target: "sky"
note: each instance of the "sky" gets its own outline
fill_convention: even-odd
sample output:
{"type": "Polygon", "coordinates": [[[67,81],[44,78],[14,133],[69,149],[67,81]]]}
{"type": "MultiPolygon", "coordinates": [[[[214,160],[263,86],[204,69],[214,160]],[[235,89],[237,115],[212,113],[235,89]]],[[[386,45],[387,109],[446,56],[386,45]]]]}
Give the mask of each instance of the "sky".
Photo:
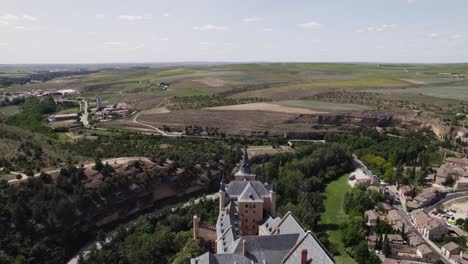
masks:
{"type": "Polygon", "coordinates": [[[255,62],[259,61],[280,62],[413,62],[427,63],[468,62],[468,1],[463,0],[212,0],[26,0],[0,0],[0,64],[39,63],[78,63],[169,62],[255,62]]]}

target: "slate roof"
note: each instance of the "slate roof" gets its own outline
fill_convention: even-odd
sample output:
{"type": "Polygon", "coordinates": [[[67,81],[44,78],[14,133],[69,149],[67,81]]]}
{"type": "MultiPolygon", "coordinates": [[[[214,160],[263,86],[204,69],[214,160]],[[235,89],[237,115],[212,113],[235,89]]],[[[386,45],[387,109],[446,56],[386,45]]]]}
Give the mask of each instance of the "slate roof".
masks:
{"type": "Polygon", "coordinates": [[[221,253],[224,252],[232,252],[232,246],[235,242],[240,236],[240,220],[238,216],[238,204],[234,201],[230,201],[226,207],[221,210],[218,216],[216,227],[217,237],[218,242],[217,245],[217,251],[221,253]]]}
{"type": "Polygon", "coordinates": [[[264,221],[264,223],[258,227],[261,229],[269,233],[270,234],[273,232],[281,221],[281,218],[279,217],[274,218],[270,216],[264,221]]]}
{"type": "Polygon", "coordinates": [[[247,257],[255,263],[279,263],[294,245],[299,238],[299,234],[286,234],[282,235],[258,236],[250,236],[242,237],[236,248],[233,253],[237,255],[242,255],[243,247],[243,242],[245,239],[247,248],[247,257]]]}
{"type": "Polygon", "coordinates": [[[263,183],[259,181],[232,181],[227,185],[226,190],[226,194],[230,197],[236,198],[237,197],[241,195],[247,185],[250,184],[257,194],[261,197],[269,196],[269,190],[265,187],[263,183]]]}
{"type": "Polygon", "coordinates": [[[251,260],[247,258],[242,255],[222,254],[219,254],[215,255],[210,252],[208,252],[204,254],[195,258],[192,258],[190,263],[193,264],[235,264],[233,263],[240,264],[251,264],[251,260]]]}
{"type": "Polygon", "coordinates": [[[217,255],[207,253],[203,255],[192,259],[190,264],[242,264],[246,263],[253,264],[265,264],[298,263],[299,252],[304,248],[308,250],[308,264],[333,264],[334,262],[332,257],[315,236],[309,231],[305,232],[291,212],[289,212],[281,219],[278,217],[274,218],[270,216],[261,227],[266,227],[267,225],[272,228],[271,235],[259,236],[242,236],[234,228],[234,224],[238,219],[236,214],[238,207],[237,202],[231,201],[220,213],[217,224],[217,232],[224,231],[219,236],[217,242],[217,255]],[[243,243],[245,239],[248,253],[246,257],[243,256],[243,243]],[[280,234],[275,233],[276,228],[280,228],[280,234]]]}
{"type": "Polygon", "coordinates": [[[248,156],[247,149],[244,149],[244,153],[243,158],[240,165],[239,171],[235,173],[235,176],[240,176],[255,177],[255,175],[252,171],[250,166],[250,162],[248,156]]]}
{"type": "Polygon", "coordinates": [[[457,244],[453,242],[450,242],[446,244],[441,247],[445,249],[448,251],[450,251],[460,249],[460,246],[457,244]]]}
{"type": "Polygon", "coordinates": [[[245,187],[243,191],[238,198],[238,202],[263,202],[263,199],[262,199],[249,181],[245,187]]]}
{"type": "Polygon", "coordinates": [[[302,236],[305,232],[304,230],[292,213],[289,211],[283,218],[279,223],[272,233],[277,233],[278,228],[279,229],[279,233],[282,234],[299,234],[302,236]]]}
{"type": "Polygon", "coordinates": [[[283,259],[282,263],[295,264],[300,262],[300,252],[305,248],[308,252],[307,264],[331,264],[335,263],[332,256],[330,254],[325,248],[319,241],[311,231],[307,231],[299,240],[295,245],[283,259]]]}

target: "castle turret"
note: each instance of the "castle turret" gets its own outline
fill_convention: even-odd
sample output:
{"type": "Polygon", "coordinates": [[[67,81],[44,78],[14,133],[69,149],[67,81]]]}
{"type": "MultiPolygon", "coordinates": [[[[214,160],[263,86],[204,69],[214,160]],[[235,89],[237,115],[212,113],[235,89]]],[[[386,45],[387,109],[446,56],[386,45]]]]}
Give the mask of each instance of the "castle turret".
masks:
{"type": "Polygon", "coordinates": [[[198,239],[199,237],[199,232],[200,218],[196,215],[194,215],[193,218],[193,233],[194,239],[198,239]]]}
{"type": "Polygon", "coordinates": [[[276,217],[276,192],[275,187],[273,182],[269,193],[270,195],[270,213],[272,217],[276,217]]]}
{"type": "Polygon", "coordinates": [[[220,184],[219,195],[219,210],[222,210],[224,207],[226,203],[226,192],[224,182],[224,175],[223,173],[222,179],[220,184]]]}

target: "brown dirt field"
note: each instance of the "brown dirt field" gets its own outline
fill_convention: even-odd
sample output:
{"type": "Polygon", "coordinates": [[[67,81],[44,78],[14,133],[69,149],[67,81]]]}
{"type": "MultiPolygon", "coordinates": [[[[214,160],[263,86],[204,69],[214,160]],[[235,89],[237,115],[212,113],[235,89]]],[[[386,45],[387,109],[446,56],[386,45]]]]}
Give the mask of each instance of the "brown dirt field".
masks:
{"type": "Polygon", "coordinates": [[[168,95],[159,95],[143,93],[137,93],[133,94],[127,94],[125,95],[125,99],[124,101],[130,105],[133,108],[145,110],[150,109],[158,105],[162,102],[164,101],[167,96],[168,95]]]}
{"type": "Polygon", "coordinates": [[[423,85],[428,83],[425,82],[416,80],[408,79],[401,79],[401,81],[403,81],[413,84],[423,85]]]}
{"type": "Polygon", "coordinates": [[[245,111],[264,111],[284,113],[299,114],[320,114],[326,112],[321,112],[308,109],[302,108],[291,107],[273,104],[267,103],[248,103],[250,104],[245,104],[225,106],[214,107],[206,108],[208,110],[222,110],[245,111]]]}
{"type": "MultiPolygon", "coordinates": [[[[312,128],[314,124],[301,122],[293,122],[291,121],[307,115],[264,111],[254,111],[210,110],[195,110],[173,111],[167,114],[143,114],[139,117],[139,121],[148,124],[159,127],[163,125],[182,130],[186,125],[195,125],[205,127],[211,127],[220,128],[228,134],[239,135],[263,135],[265,131],[269,131],[270,135],[282,135],[286,132],[317,132],[320,130],[312,128]]],[[[338,131],[333,129],[329,131],[338,131]]]]}
{"type": "Polygon", "coordinates": [[[274,148],[271,146],[249,146],[247,150],[250,157],[252,157],[260,155],[266,155],[264,154],[272,155],[280,153],[290,152],[294,151],[294,149],[288,146],[279,146],[278,148],[274,148]]]}
{"type": "Polygon", "coordinates": [[[144,111],[144,114],[163,114],[171,112],[170,110],[164,107],[158,107],[154,108],[144,111]]]}

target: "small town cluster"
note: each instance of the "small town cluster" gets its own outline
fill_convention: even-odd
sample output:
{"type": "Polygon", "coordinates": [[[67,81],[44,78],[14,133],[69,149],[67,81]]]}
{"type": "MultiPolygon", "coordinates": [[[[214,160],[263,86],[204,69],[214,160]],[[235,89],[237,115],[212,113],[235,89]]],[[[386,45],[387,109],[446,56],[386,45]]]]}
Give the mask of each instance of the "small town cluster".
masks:
{"type": "Polygon", "coordinates": [[[389,185],[381,181],[361,162],[355,156],[355,164],[357,168],[349,178],[349,184],[353,186],[367,186],[367,192],[376,192],[384,197],[384,202],[380,204],[374,209],[365,212],[367,224],[373,231],[383,225],[389,225],[394,232],[380,236],[375,232],[371,232],[368,238],[368,244],[369,250],[374,250],[384,259],[383,264],[406,263],[437,263],[441,260],[443,263],[468,264],[468,251],[464,249],[465,245],[461,246],[457,241],[464,241],[468,234],[462,224],[468,219],[468,205],[465,198],[468,193],[468,158],[445,158],[443,164],[432,173],[426,176],[425,188],[417,190],[407,185],[389,185]],[[387,248],[382,250],[382,240],[386,240],[387,248]]]}

